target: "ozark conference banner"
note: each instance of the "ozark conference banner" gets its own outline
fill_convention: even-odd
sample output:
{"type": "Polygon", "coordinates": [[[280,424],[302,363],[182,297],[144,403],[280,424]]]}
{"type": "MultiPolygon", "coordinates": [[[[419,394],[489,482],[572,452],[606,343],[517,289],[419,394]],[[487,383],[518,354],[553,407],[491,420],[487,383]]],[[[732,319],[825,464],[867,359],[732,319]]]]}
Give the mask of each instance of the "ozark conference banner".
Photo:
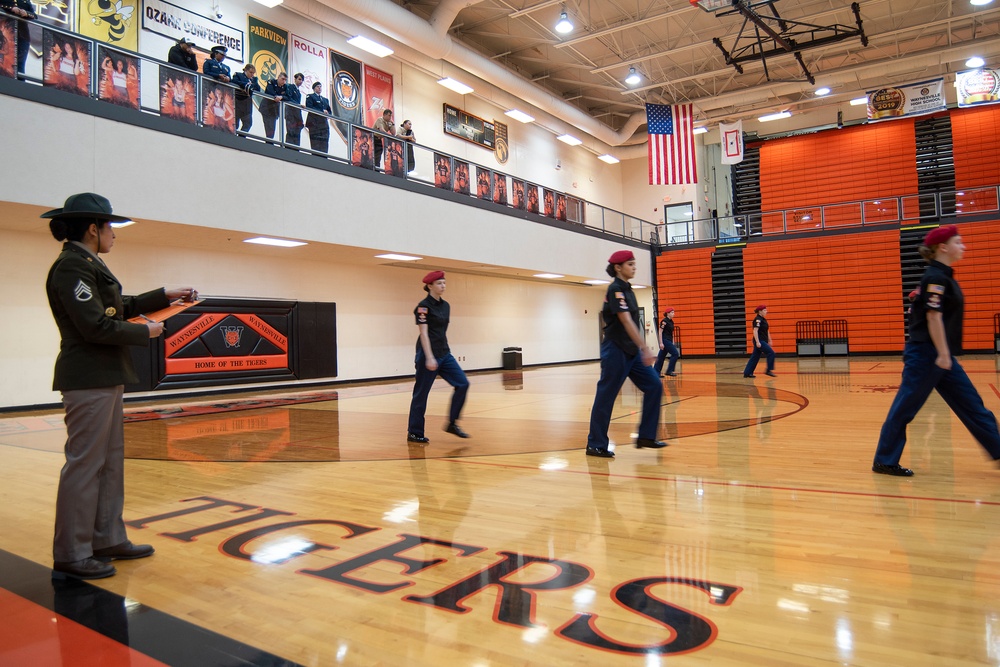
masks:
{"type": "Polygon", "coordinates": [[[299,36],[293,34],[289,37],[291,41],[289,69],[288,73],[289,83],[293,83],[293,75],[301,72],[304,76],[303,84],[299,88],[302,95],[302,102],[303,106],[308,95],[312,93],[312,85],[317,81],[324,85],[323,97],[331,97],[331,92],[327,89],[329,85],[327,78],[327,48],[299,36]]]}
{"type": "Polygon", "coordinates": [[[268,23],[248,14],[248,62],[255,66],[262,90],[266,83],[276,78],[282,72],[287,72],[288,66],[288,31],[268,23]]]}
{"type": "MultiPolygon", "coordinates": [[[[363,89],[364,101],[364,122],[366,126],[373,127],[376,120],[380,118],[384,109],[393,109],[393,76],[364,64],[364,85],[363,89]]],[[[394,119],[398,128],[403,119],[394,119]]]]}
{"type": "MultiPolygon", "coordinates": [[[[332,89],[329,94],[334,117],[358,125],[363,124],[361,80],[362,72],[362,63],[333,50],[329,50],[329,55],[332,74],[332,89]]],[[[337,123],[333,124],[346,140],[347,128],[337,123]]]]}

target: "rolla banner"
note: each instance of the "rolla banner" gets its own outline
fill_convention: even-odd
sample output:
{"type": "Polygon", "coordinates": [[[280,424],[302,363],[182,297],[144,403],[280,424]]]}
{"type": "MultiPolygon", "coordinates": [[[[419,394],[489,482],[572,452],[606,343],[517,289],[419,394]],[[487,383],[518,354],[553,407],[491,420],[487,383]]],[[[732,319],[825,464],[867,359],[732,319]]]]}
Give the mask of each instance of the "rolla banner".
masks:
{"type": "Polygon", "coordinates": [[[276,79],[281,72],[287,72],[288,62],[288,31],[263,21],[252,15],[248,15],[248,62],[255,66],[260,85],[264,88],[267,82],[276,79]]]}
{"type": "MultiPolygon", "coordinates": [[[[303,74],[304,80],[300,88],[303,104],[307,96],[312,93],[312,85],[316,82],[323,84],[324,88],[328,85],[327,76],[327,51],[325,47],[293,34],[290,36],[291,44],[290,51],[289,82],[294,83],[292,77],[297,73],[303,74]]],[[[329,93],[324,92],[324,96],[329,96],[329,93]]]]}
{"type": "MultiPolygon", "coordinates": [[[[362,66],[360,62],[331,49],[329,53],[332,76],[332,88],[329,96],[332,102],[333,114],[336,118],[358,125],[363,124],[363,108],[361,84],[362,66]]],[[[346,140],[348,133],[347,127],[340,123],[334,123],[335,127],[346,140]]]]}

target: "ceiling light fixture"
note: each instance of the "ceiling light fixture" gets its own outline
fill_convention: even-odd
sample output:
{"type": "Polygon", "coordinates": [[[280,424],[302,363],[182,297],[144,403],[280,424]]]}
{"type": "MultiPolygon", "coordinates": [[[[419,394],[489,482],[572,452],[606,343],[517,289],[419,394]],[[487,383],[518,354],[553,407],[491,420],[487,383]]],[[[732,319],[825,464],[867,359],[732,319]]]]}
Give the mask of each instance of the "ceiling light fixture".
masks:
{"type": "Polygon", "coordinates": [[[984,59],[977,56],[975,56],[970,58],[965,62],[965,66],[976,69],[983,67],[985,63],[984,59]]]}
{"type": "Polygon", "coordinates": [[[598,279],[593,279],[589,280],[582,281],[586,284],[591,285],[603,285],[610,284],[610,281],[606,280],[598,279]]]}
{"type": "Polygon", "coordinates": [[[422,257],[412,256],[403,254],[393,253],[384,253],[386,254],[375,255],[376,258],[400,261],[415,261],[423,259],[422,257]]]}
{"type": "Polygon", "coordinates": [[[991,3],[994,0],[970,0],[970,4],[974,6],[983,6],[991,3]]]}
{"type": "Polygon", "coordinates": [[[855,98],[850,101],[850,105],[855,106],[868,105],[868,97],[866,96],[864,97],[855,98]]]}
{"type": "Polygon", "coordinates": [[[620,162],[620,160],[612,155],[608,154],[604,154],[599,156],[598,155],[598,159],[608,164],[616,164],[620,162]]]}
{"type": "Polygon", "coordinates": [[[441,78],[437,82],[441,85],[459,94],[464,95],[471,93],[474,89],[467,85],[448,77],[441,78]]]}
{"type": "Polygon", "coordinates": [[[583,141],[571,135],[567,134],[563,134],[556,137],[558,140],[571,146],[575,146],[579,145],[583,143],[583,141]]]}
{"type": "Polygon", "coordinates": [[[627,85],[638,85],[641,81],[641,77],[636,71],[634,67],[630,67],[629,72],[627,76],[624,81],[627,85]]]}
{"type": "Polygon", "coordinates": [[[555,31],[561,34],[567,34],[573,31],[574,27],[573,23],[568,18],[566,11],[562,11],[559,20],[554,27],[555,31]]]}
{"type": "Polygon", "coordinates": [[[788,111],[784,111],[762,116],[758,118],[758,122],[767,122],[775,120],[783,119],[791,117],[792,114],[788,111]]]}
{"type": "Polygon", "coordinates": [[[521,111],[517,109],[511,109],[503,113],[508,116],[514,119],[523,123],[528,123],[533,122],[535,118],[526,113],[521,111]]]}
{"type": "Polygon", "coordinates": [[[347,39],[348,43],[354,46],[381,58],[392,54],[394,51],[388,47],[360,35],[347,39]]]}
{"type": "Polygon", "coordinates": [[[704,127],[705,126],[701,126],[699,127],[695,127],[692,132],[694,134],[703,134],[708,132],[708,128],[704,127]]]}
{"type": "Polygon", "coordinates": [[[821,87],[816,90],[815,93],[816,96],[825,96],[831,94],[831,89],[828,87],[821,87]]]}
{"type": "Polygon", "coordinates": [[[254,0],[258,3],[264,6],[269,8],[273,8],[281,4],[282,4],[283,0],[254,0]]]}
{"type": "Polygon", "coordinates": [[[245,239],[244,242],[248,243],[288,248],[306,245],[307,243],[299,241],[266,237],[255,237],[253,238],[245,239]]]}
{"type": "Polygon", "coordinates": [[[534,274],[534,277],[538,278],[551,279],[556,279],[566,277],[562,274],[548,273],[541,273],[539,274],[534,274]]]}

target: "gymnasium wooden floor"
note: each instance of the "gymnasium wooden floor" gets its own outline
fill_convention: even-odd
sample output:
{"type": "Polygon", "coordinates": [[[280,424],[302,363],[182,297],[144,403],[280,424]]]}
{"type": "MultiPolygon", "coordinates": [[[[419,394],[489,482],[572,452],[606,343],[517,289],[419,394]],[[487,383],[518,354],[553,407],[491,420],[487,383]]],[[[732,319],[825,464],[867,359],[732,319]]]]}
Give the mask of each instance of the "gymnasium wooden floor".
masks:
{"type": "MultiPolygon", "coordinates": [[[[917,471],[909,480],[872,474],[870,468],[878,431],[900,378],[900,358],[779,359],[777,378],[742,379],[743,360],[682,360],[677,378],[665,378],[662,434],[672,445],[660,451],[638,450],[630,444],[641,396],[627,383],[611,424],[617,459],[586,458],[583,451],[598,365],[585,364],[474,375],[462,425],[474,438],[464,441],[441,432],[451,390],[439,382],[428,405],[428,446],[408,446],[404,439],[410,382],[127,406],[126,518],[132,540],[155,545],[153,558],[117,563],[118,576],[90,583],[51,581],[49,574],[54,497],[64,435],[60,413],[2,415],[0,428],[0,665],[353,665],[490,667],[511,665],[924,666],[1000,665],[1000,471],[935,394],[913,424],[903,463],[917,471]]],[[[1000,412],[998,357],[978,356],[963,361],[989,408],[1000,412]]]]}

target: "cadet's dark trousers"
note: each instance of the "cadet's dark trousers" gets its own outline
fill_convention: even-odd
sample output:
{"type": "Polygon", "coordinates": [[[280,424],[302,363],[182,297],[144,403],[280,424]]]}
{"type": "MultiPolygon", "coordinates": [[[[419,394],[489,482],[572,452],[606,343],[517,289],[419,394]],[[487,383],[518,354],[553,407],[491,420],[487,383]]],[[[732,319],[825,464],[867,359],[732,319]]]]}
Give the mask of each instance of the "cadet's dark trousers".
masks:
{"type": "Polygon", "coordinates": [[[874,462],[887,465],[898,464],[905,446],[907,425],[912,421],[933,390],[937,391],[970,432],[994,460],[1000,459],[1000,434],[994,414],[986,408],[981,398],[956,358],[952,356],[952,368],[947,371],[936,365],[937,351],[933,343],[907,343],[904,350],[904,367],[902,381],[881,431],[874,462]]]}
{"type": "Polygon", "coordinates": [[[759,347],[755,347],[751,356],[744,370],[744,375],[752,375],[754,372],[762,355],[766,355],[767,367],[767,371],[773,371],[775,366],[775,353],[770,344],[763,341],[759,347]]]}
{"type": "Polygon", "coordinates": [[[424,437],[426,402],[435,379],[438,375],[454,388],[450,411],[450,422],[455,422],[459,419],[469,387],[469,383],[463,371],[453,356],[449,354],[437,359],[438,367],[435,371],[427,370],[425,363],[425,355],[422,349],[416,353],[415,362],[416,374],[409,415],[408,432],[419,437],[424,437]]]}
{"type": "Polygon", "coordinates": [[[641,353],[629,356],[616,343],[606,339],[601,345],[601,375],[598,383],[590,421],[590,430],[587,442],[587,448],[606,450],[609,445],[608,431],[613,408],[618,395],[626,379],[630,379],[644,393],[642,412],[638,433],[639,438],[655,440],[658,434],[660,409],[663,387],[658,375],[652,368],[644,364],[641,353]]]}
{"type": "Polygon", "coordinates": [[[56,562],[72,562],[92,557],[94,550],[115,546],[127,540],[126,529],[122,516],[124,501],[124,465],[123,386],[62,392],[68,436],[65,446],[66,462],[61,471],[57,496],[53,556],[56,562]]]}
{"type": "Polygon", "coordinates": [[[236,97],[235,101],[236,131],[249,132],[253,121],[252,113],[253,107],[250,96],[243,98],[236,97]]]}
{"type": "Polygon", "coordinates": [[[666,355],[670,354],[670,361],[666,371],[668,374],[673,373],[678,359],[680,355],[678,350],[672,341],[665,341],[663,349],[659,350],[657,358],[653,368],[657,375],[661,374],[666,355]]]}

